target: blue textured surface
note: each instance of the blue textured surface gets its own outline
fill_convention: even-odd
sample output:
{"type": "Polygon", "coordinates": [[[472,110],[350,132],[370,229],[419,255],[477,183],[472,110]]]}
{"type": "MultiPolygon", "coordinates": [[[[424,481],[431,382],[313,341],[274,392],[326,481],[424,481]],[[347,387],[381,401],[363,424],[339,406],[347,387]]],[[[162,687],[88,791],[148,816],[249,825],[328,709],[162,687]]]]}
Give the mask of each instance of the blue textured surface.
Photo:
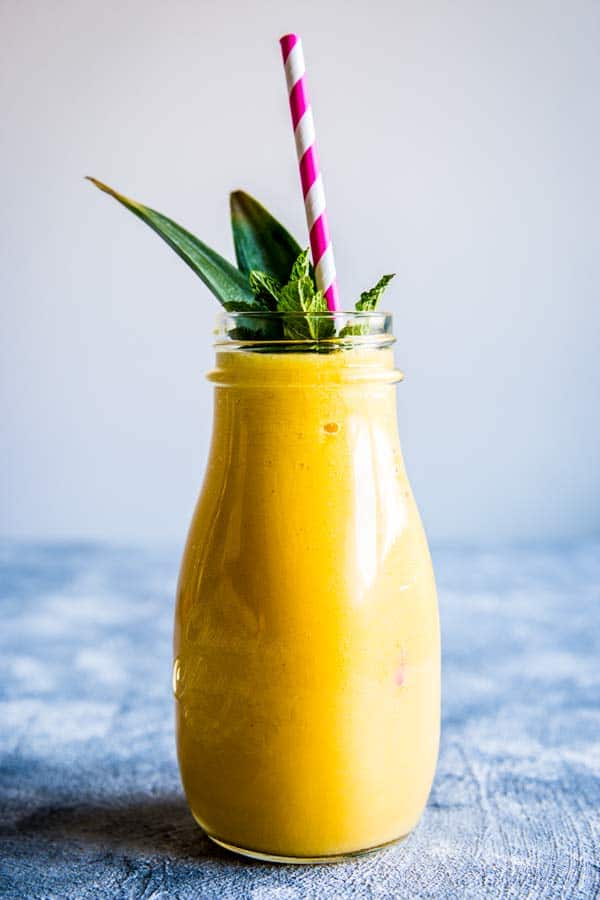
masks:
{"type": "Polygon", "coordinates": [[[181,794],[175,756],[170,688],[172,604],[178,561],[176,553],[81,546],[30,546],[8,544],[2,550],[0,773],[0,894],[12,898],[242,898],[282,900],[297,898],[594,897],[600,893],[600,546],[591,544],[563,549],[491,552],[441,549],[434,554],[440,592],[444,643],[444,723],[440,764],[427,812],[415,833],[402,845],[361,860],[320,867],[280,867],[245,862],[210,845],[191,819],[181,794]]]}

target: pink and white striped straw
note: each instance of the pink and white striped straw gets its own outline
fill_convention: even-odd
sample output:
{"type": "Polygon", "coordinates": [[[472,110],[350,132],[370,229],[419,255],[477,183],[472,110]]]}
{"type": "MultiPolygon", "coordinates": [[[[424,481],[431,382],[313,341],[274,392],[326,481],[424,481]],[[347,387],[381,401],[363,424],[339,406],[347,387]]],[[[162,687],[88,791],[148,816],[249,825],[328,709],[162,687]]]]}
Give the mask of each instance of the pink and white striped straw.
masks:
{"type": "Polygon", "coordinates": [[[329,311],[341,310],[334,258],[328,223],[323,183],[316,148],[314,122],[306,84],[305,64],[301,41],[297,34],[286,34],[280,40],[286,78],[299,167],[317,287],[324,292],[329,311]]]}

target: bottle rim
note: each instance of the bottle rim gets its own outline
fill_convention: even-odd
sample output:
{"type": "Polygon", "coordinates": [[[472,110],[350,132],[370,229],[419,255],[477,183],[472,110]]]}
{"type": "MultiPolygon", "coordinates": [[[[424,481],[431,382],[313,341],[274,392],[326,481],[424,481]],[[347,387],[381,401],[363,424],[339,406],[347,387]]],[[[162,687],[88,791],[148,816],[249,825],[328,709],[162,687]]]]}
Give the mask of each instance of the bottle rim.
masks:
{"type": "Polygon", "coordinates": [[[327,311],[314,313],[252,310],[248,311],[225,311],[218,314],[214,334],[216,347],[263,348],[273,346],[309,350],[347,349],[360,346],[390,346],[395,340],[392,331],[392,315],[384,311],[327,311]]]}

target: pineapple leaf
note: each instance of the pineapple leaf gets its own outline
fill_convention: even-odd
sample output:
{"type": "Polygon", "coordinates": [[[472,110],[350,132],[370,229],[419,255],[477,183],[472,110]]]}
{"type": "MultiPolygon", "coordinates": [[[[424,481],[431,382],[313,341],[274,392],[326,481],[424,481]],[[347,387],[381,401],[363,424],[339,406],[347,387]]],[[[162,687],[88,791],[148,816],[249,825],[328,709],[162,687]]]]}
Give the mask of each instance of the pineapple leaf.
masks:
{"type": "Polygon", "coordinates": [[[244,191],[238,190],[230,194],[231,222],[238,269],[247,276],[254,270],[263,272],[273,277],[281,284],[285,284],[290,276],[290,272],[295,261],[301,252],[301,247],[283,226],[257,201],[244,191]]]}
{"type": "Polygon", "coordinates": [[[249,286],[247,277],[221,256],[175,222],[160,213],[124,196],[96,179],[88,176],[88,180],[101,190],[113,197],[151,228],[189,265],[228,311],[259,311],[266,308],[255,296],[249,286]]]}

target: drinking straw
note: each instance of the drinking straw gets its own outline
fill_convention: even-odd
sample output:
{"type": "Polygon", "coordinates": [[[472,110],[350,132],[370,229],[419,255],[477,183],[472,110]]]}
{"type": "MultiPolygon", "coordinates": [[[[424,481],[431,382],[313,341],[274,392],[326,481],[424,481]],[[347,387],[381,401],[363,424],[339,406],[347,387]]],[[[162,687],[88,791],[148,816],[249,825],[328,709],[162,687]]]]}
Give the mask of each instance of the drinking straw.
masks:
{"type": "Polygon", "coordinates": [[[315,133],[312,110],[308,97],[303,50],[300,38],[297,34],[286,34],[280,40],[288,90],[290,107],[304,200],[305,210],[317,286],[324,293],[329,311],[341,310],[334,258],[328,223],[322,177],[315,142],[315,133]]]}

